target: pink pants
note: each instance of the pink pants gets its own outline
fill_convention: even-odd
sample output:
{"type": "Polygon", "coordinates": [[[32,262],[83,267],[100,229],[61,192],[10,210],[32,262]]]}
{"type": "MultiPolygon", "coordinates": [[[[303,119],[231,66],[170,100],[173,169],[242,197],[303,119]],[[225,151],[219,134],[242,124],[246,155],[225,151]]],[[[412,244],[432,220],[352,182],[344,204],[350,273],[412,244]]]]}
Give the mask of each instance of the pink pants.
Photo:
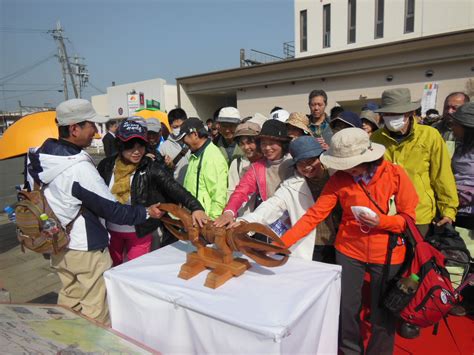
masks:
{"type": "Polygon", "coordinates": [[[126,252],[127,259],[130,260],[134,259],[147,253],[150,251],[152,240],[152,234],[149,234],[141,238],[138,238],[136,233],[128,233],[109,231],[111,236],[109,248],[110,255],[113,261],[113,266],[121,265],[124,261],[124,255],[126,252]]]}

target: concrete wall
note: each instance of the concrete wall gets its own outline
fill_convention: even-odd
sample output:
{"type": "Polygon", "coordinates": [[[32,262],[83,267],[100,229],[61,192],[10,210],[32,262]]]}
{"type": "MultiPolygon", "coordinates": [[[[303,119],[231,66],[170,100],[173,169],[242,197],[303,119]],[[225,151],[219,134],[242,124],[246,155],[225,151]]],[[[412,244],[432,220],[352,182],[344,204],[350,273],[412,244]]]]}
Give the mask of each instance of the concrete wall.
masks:
{"type": "Polygon", "coordinates": [[[300,57],[332,52],[419,37],[474,28],[474,1],[470,0],[415,0],[415,11],[414,32],[404,34],[405,0],[384,0],[384,34],[383,38],[374,39],[375,21],[375,0],[357,0],[356,11],[356,43],[347,44],[348,12],[348,0],[295,0],[294,20],[295,26],[295,57],[300,57]],[[323,49],[323,7],[326,3],[331,5],[331,46],[323,49]],[[308,40],[306,52],[300,52],[300,14],[301,10],[307,10],[307,36],[308,40]]]}

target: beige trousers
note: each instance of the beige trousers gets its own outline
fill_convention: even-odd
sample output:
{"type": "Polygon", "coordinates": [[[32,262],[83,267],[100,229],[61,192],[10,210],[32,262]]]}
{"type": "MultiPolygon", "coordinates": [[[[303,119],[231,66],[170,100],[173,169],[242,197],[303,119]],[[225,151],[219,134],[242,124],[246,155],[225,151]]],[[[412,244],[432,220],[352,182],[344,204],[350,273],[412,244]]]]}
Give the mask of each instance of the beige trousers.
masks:
{"type": "Polygon", "coordinates": [[[52,256],[52,266],[57,269],[57,273],[62,283],[62,288],[59,293],[58,300],[58,304],[66,306],[88,317],[106,325],[110,325],[106,294],[106,290],[103,273],[112,267],[112,261],[107,248],[103,250],[89,251],[68,250],[52,256]]]}

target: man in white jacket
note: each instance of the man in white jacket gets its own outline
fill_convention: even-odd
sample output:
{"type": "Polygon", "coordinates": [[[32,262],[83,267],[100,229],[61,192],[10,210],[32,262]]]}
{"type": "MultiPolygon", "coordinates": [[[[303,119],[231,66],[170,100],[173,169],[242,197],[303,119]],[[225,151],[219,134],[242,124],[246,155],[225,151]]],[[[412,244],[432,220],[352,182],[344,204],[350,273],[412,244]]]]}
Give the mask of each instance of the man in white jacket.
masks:
{"type": "Polygon", "coordinates": [[[155,204],[147,209],[143,206],[126,206],[117,202],[98,173],[91,157],[82,149],[90,145],[97,130],[95,123],[103,123],[108,119],[98,116],[87,100],[73,99],[61,103],[56,110],[59,139],[47,139],[41,147],[30,149],[28,169],[29,181],[44,187],[44,194],[50,206],[64,228],[72,222],[72,227],[69,234],[70,242],[67,249],[51,257],[52,265],[56,269],[62,284],[58,297],[58,304],[67,306],[101,323],[108,324],[109,317],[103,273],[111,267],[112,263],[108,250],[109,235],[100,217],[118,224],[137,224],[145,222],[149,216],[156,218],[161,217],[161,212],[155,204]]]}
{"type": "MultiPolygon", "coordinates": [[[[277,220],[287,211],[293,226],[315,202],[329,178],[328,174],[319,161],[319,157],[324,151],[319,143],[312,136],[302,136],[292,141],[290,145],[290,153],[296,168],[294,176],[289,178],[282,183],[273,196],[263,202],[251,213],[243,215],[231,227],[235,226],[242,222],[255,222],[269,225],[277,220]]],[[[337,232],[338,220],[337,214],[332,214],[326,221],[312,231],[307,237],[303,238],[290,249],[293,257],[298,257],[311,260],[334,263],[334,250],[333,243],[337,232]]]]}

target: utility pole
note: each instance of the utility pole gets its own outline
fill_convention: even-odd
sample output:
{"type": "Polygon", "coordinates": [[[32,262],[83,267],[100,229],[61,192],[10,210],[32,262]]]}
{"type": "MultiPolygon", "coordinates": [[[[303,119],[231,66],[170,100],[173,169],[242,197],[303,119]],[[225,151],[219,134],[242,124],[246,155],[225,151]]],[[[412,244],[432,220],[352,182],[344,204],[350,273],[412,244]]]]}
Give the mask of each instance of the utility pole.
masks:
{"type": "Polygon", "coordinates": [[[89,77],[89,74],[86,68],[87,66],[84,64],[80,63],[80,60],[84,60],[84,58],[80,57],[76,54],[74,57],[74,63],[71,65],[74,65],[76,79],[77,89],[79,93],[79,98],[81,97],[82,91],[88,81],[89,77]]]}
{"type": "Polygon", "coordinates": [[[69,60],[64,42],[63,30],[59,21],[57,23],[56,29],[49,31],[52,35],[58,46],[59,59],[62,69],[63,84],[64,88],[65,99],[68,100],[67,73],[69,73],[70,78],[71,82],[74,92],[76,99],[80,96],[76,82],[74,78],[74,74],[72,70],[71,64],[69,60]]]}

